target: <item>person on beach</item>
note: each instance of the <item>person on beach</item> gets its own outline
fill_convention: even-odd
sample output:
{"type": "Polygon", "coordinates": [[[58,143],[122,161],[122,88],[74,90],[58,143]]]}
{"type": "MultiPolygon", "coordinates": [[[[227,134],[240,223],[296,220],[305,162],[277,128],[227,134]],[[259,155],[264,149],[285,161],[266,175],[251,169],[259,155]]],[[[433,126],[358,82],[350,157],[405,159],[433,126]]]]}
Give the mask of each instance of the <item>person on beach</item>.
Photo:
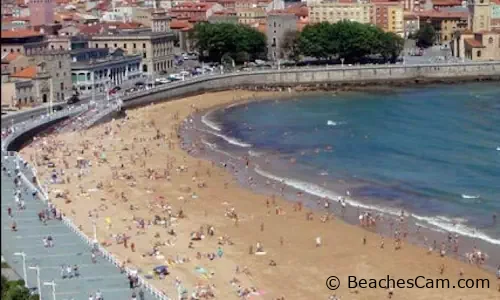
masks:
{"type": "Polygon", "coordinates": [[[320,247],[322,244],[322,242],[321,237],[317,236],[319,237],[316,237],[315,242],[316,247],[320,247]]]}

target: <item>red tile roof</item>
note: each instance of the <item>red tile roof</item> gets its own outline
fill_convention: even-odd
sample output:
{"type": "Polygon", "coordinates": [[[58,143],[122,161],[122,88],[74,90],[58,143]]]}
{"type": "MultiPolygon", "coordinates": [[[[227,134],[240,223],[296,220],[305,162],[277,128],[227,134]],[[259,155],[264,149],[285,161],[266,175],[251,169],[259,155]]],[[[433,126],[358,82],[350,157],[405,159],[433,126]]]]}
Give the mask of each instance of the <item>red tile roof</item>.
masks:
{"type": "Polygon", "coordinates": [[[421,11],[415,12],[415,14],[421,17],[428,18],[442,18],[446,19],[447,18],[451,19],[462,18],[460,19],[468,18],[469,14],[468,12],[452,12],[446,11],[432,10],[429,10],[425,11],[421,11]]]}
{"type": "Polygon", "coordinates": [[[15,30],[2,30],[1,33],[1,38],[19,38],[30,37],[40,36],[44,35],[40,33],[30,29],[19,29],[15,30]]]}
{"type": "Polygon", "coordinates": [[[6,56],[1,59],[2,63],[9,63],[11,62],[18,57],[22,55],[21,54],[16,52],[9,52],[6,56]]]}
{"type": "Polygon", "coordinates": [[[465,39],[465,43],[469,45],[470,47],[475,48],[484,48],[484,47],[480,41],[473,39],[465,39]]]}
{"type": "Polygon", "coordinates": [[[188,27],[190,25],[188,21],[172,20],[170,23],[170,28],[175,30],[178,29],[182,29],[188,27]]]}
{"type": "Polygon", "coordinates": [[[11,77],[20,78],[34,78],[37,74],[37,70],[36,66],[30,66],[22,70],[11,75],[11,77]]]}
{"type": "Polygon", "coordinates": [[[462,1],[460,0],[432,0],[433,7],[434,6],[460,6],[462,5],[462,1]]]}

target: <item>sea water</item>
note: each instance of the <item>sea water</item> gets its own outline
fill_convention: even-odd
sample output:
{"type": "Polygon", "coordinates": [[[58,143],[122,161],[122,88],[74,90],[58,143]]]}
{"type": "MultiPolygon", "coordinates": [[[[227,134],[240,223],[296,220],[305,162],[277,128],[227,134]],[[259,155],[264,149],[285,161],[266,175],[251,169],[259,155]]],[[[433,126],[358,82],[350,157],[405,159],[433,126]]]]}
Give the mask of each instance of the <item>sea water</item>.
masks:
{"type": "Polygon", "coordinates": [[[301,95],[286,101],[272,100],[231,107],[213,112],[203,118],[207,131],[220,138],[219,147],[225,151],[245,149],[249,156],[264,156],[284,162],[296,161],[256,170],[271,179],[286,179],[287,184],[322,197],[333,198],[336,193],[349,193],[352,204],[397,215],[400,210],[408,211],[424,226],[482,239],[493,244],[500,245],[500,84],[496,82],[455,85],[437,85],[378,92],[327,93],[312,95],[301,95]],[[493,220],[493,214],[498,215],[496,225],[493,220]]]}

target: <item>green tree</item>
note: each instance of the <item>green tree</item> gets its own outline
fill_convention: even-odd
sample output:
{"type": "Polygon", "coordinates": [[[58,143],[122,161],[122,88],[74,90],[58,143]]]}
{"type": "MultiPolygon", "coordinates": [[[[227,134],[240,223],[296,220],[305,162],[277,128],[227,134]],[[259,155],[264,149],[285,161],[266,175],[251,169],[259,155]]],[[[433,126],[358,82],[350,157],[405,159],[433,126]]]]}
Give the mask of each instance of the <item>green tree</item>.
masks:
{"type": "Polygon", "coordinates": [[[391,63],[395,63],[397,59],[403,50],[404,48],[404,39],[396,34],[391,32],[385,32],[381,31],[377,39],[378,41],[378,47],[377,51],[386,61],[390,61],[391,63]]]}
{"type": "Polygon", "coordinates": [[[305,26],[300,35],[299,42],[299,48],[302,54],[308,56],[314,57],[318,59],[325,59],[330,58],[337,53],[337,38],[335,29],[334,25],[327,22],[323,22],[305,26]]]}
{"type": "Polygon", "coordinates": [[[416,40],[417,38],[416,44],[418,47],[425,48],[431,47],[435,42],[436,38],[436,32],[434,28],[431,24],[427,23],[426,23],[417,31],[416,36],[416,40]]]}
{"type": "Polygon", "coordinates": [[[300,46],[300,32],[292,30],[288,30],[284,33],[284,37],[280,45],[281,50],[280,57],[283,58],[292,60],[296,62],[300,60],[301,55],[300,46]]]}
{"type": "Polygon", "coordinates": [[[265,57],[267,48],[266,43],[266,38],[264,34],[251,27],[242,24],[222,23],[210,24],[212,23],[198,23],[194,27],[190,37],[194,42],[195,48],[199,51],[201,59],[211,61],[219,61],[226,54],[233,58],[238,63],[242,63],[249,60],[254,60],[260,58],[265,57]]]}
{"type": "Polygon", "coordinates": [[[349,62],[355,62],[367,55],[372,54],[377,54],[378,45],[380,44],[377,39],[379,36],[379,29],[373,26],[345,20],[334,24],[336,28],[338,43],[338,54],[339,58],[343,58],[349,62]]]}
{"type": "Polygon", "coordinates": [[[1,277],[1,300],[38,300],[40,296],[36,295],[31,295],[30,291],[24,286],[24,280],[10,281],[3,275],[1,277]]]}

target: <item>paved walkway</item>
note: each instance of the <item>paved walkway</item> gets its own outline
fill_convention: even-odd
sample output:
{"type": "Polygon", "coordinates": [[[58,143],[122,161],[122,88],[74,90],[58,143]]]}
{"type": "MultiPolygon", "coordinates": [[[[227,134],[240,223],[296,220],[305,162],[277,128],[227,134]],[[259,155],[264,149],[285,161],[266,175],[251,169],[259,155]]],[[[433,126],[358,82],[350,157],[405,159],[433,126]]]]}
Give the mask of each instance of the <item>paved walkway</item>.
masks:
{"type": "MultiPolygon", "coordinates": [[[[52,299],[52,286],[43,286],[43,282],[55,280],[56,286],[56,296],[58,300],[88,300],[90,294],[100,290],[105,299],[130,300],[132,292],[129,288],[126,275],[121,273],[118,268],[102,257],[98,257],[96,265],[91,262],[90,246],[60,221],[50,219],[45,226],[38,220],[37,213],[47,206],[42,201],[33,199],[30,189],[23,185],[21,189],[22,197],[26,204],[26,209],[20,212],[17,208],[13,197],[15,188],[13,183],[15,164],[13,157],[7,158],[3,156],[1,164],[11,170],[11,178],[2,170],[1,182],[2,180],[1,199],[2,253],[9,265],[19,274],[23,277],[23,262],[21,256],[15,256],[14,252],[24,252],[26,256],[26,266],[39,266],[42,285],[41,289],[42,299],[52,299]],[[61,267],[63,265],[78,265],[80,274],[79,278],[61,279],[61,267]],[[12,208],[13,216],[18,228],[18,232],[12,232],[10,228],[12,221],[7,212],[8,207],[12,208]],[[43,244],[43,238],[50,235],[54,238],[54,248],[45,248],[43,244]]],[[[28,286],[35,289],[37,285],[36,271],[27,269],[28,286]]],[[[149,300],[156,299],[145,292],[145,299],[149,300]]],[[[28,177],[31,172],[27,170],[22,170],[27,173],[28,177]]]]}

